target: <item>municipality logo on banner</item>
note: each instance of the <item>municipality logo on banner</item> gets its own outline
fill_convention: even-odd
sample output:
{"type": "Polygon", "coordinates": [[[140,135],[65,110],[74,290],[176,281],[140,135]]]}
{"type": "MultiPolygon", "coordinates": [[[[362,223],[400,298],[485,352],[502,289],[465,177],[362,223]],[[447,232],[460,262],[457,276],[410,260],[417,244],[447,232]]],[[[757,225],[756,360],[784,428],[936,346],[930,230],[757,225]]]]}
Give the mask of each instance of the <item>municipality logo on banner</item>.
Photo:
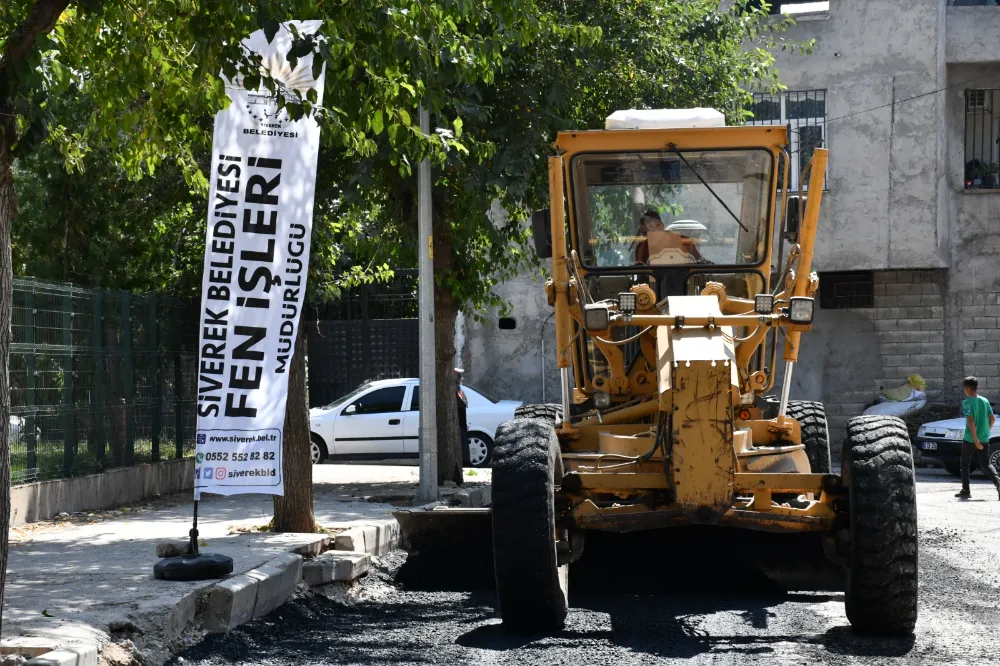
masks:
{"type": "MultiPolygon", "coordinates": [[[[195,498],[203,492],[220,494],[259,493],[283,495],[282,444],[289,371],[306,287],[320,129],[313,117],[292,121],[267,90],[247,91],[236,81],[227,86],[233,103],[215,119],[202,301],[195,471],[195,498]]],[[[294,68],[284,59],[293,39],[285,24],[269,44],[262,30],[255,33],[243,43],[261,57],[262,66],[286,88],[303,94],[314,88],[322,104],[323,77],[312,79],[312,56],[299,59],[294,68]]],[[[299,34],[315,34],[321,21],[293,22],[299,34]]]]}

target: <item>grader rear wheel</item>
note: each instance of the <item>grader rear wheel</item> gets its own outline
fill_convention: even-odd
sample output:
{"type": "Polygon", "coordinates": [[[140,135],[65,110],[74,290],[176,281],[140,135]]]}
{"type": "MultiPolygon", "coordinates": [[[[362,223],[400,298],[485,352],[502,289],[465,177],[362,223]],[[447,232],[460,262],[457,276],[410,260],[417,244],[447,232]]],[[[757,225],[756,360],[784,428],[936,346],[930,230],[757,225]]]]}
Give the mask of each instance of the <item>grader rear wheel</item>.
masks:
{"type": "Polygon", "coordinates": [[[846,614],[856,632],[871,635],[911,635],[917,618],[918,580],[918,559],[916,497],[912,452],[905,423],[899,418],[882,416],[860,416],[849,421],[843,457],[843,474],[849,484],[850,530],[850,561],[847,577],[846,614]]]}
{"type": "Polygon", "coordinates": [[[496,433],[492,479],[492,515],[495,574],[501,615],[504,625],[513,630],[529,632],[558,630],[563,626],[567,612],[568,566],[558,564],[555,524],[554,495],[559,448],[553,425],[541,419],[515,419],[501,424],[496,433]]]}
{"type": "Polygon", "coordinates": [[[786,412],[789,417],[793,418],[799,422],[801,429],[802,442],[805,446],[805,451],[809,459],[812,473],[830,473],[832,468],[827,421],[823,403],[810,401],[789,401],[786,412]]]}

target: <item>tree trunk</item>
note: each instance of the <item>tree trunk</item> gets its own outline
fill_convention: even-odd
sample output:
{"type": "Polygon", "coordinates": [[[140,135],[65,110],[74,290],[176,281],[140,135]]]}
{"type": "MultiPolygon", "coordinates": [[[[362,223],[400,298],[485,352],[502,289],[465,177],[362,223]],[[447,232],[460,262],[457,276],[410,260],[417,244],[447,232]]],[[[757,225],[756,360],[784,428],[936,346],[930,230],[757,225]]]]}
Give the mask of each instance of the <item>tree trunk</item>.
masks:
{"type": "MultiPolygon", "coordinates": [[[[435,284],[434,296],[435,312],[434,326],[436,351],[435,365],[436,371],[438,455],[438,481],[440,485],[449,480],[461,485],[463,480],[462,469],[463,459],[460,439],[457,402],[458,398],[458,387],[455,369],[455,327],[458,310],[455,298],[447,287],[435,284]]],[[[434,238],[434,270],[437,276],[452,269],[452,234],[449,221],[443,216],[435,216],[433,232],[434,238]]]]}
{"type": "Polygon", "coordinates": [[[304,322],[300,320],[290,370],[283,438],[283,457],[284,497],[274,496],[274,516],[272,529],[277,532],[292,532],[309,533],[314,532],[312,469],[310,450],[310,434],[307,395],[305,354],[306,350],[304,322]]]}
{"type": "MultiPolygon", "coordinates": [[[[9,357],[12,338],[12,274],[11,235],[12,223],[17,211],[17,202],[12,168],[13,158],[10,150],[16,136],[16,122],[7,105],[0,105],[0,425],[0,516],[0,608],[2,608],[8,558],[8,545],[11,507],[10,500],[11,471],[9,437],[10,404],[9,357]]],[[[2,617],[0,617],[0,630],[2,630],[2,617]]]]}

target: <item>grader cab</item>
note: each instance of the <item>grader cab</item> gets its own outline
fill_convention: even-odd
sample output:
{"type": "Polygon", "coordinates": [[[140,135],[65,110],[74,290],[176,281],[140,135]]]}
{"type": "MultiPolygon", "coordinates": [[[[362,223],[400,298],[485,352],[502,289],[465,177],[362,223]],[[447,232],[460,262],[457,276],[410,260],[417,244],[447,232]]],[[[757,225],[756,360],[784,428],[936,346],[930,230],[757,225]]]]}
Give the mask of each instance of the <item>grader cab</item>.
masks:
{"type": "Polygon", "coordinates": [[[550,630],[562,627],[567,612],[568,565],[580,557],[588,530],[621,532],[687,525],[714,525],[748,530],[821,533],[827,558],[845,572],[846,613],[856,632],[887,635],[912,633],[917,615],[917,536],[913,464],[907,429],[897,418],[862,416],[849,421],[839,474],[833,473],[824,406],[791,399],[790,390],[801,337],[813,324],[818,279],[811,266],[828,152],[817,147],[809,160],[788,153],[788,130],[783,127],[724,127],[718,112],[674,110],[641,113],[623,123],[630,128],[559,133],[549,165],[550,207],[532,218],[539,255],[552,258],[552,277],[545,286],[555,311],[556,351],[561,378],[560,404],[525,406],[497,431],[493,468],[492,531],[496,584],[504,626],[519,630],[550,630]],[[798,196],[788,196],[792,172],[804,186],[798,196]],[[780,377],[778,397],[768,395],[780,377]]]}

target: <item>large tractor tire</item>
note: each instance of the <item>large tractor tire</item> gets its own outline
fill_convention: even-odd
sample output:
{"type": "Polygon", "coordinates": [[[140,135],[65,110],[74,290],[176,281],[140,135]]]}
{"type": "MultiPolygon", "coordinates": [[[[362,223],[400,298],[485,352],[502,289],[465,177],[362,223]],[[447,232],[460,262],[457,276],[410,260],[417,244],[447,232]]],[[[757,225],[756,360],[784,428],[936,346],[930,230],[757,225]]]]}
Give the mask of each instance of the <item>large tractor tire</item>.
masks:
{"type": "Polygon", "coordinates": [[[832,468],[827,421],[823,404],[819,402],[807,401],[788,401],[786,414],[800,423],[802,439],[811,467],[811,473],[831,474],[832,468]]]}
{"type": "Polygon", "coordinates": [[[918,583],[918,541],[915,480],[912,452],[905,423],[900,418],[874,415],[853,418],[848,424],[842,463],[842,473],[849,489],[850,529],[850,555],[846,589],[846,614],[855,631],[862,635],[905,636],[913,633],[917,617],[918,583]]]}
{"type": "Polygon", "coordinates": [[[559,448],[553,425],[543,419],[515,419],[501,424],[496,433],[492,477],[492,520],[495,573],[502,622],[511,630],[525,632],[561,630],[567,613],[568,565],[558,563],[555,523],[554,494],[557,472],[561,469],[559,448]]]}
{"type": "Polygon", "coordinates": [[[540,419],[545,420],[554,424],[560,422],[562,418],[562,409],[560,404],[526,404],[516,408],[514,414],[514,419],[540,419]]]}

